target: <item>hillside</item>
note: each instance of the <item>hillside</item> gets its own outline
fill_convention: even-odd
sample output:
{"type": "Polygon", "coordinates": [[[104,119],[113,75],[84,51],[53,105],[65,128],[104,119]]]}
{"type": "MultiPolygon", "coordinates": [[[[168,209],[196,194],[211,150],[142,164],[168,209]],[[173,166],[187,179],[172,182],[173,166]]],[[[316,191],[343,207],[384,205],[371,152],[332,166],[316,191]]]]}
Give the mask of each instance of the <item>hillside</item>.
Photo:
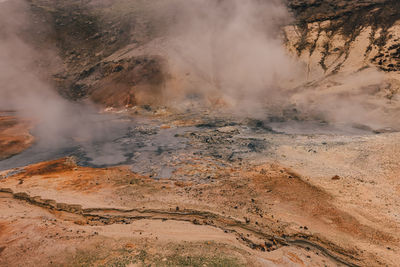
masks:
{"type": "MultiPolygon", "coordinates": [[[[50,40],[57,48],[67,71],[52,73],[60,91],[72,98],[76,99],[91,95],[95,101],[102,102],[111,94],[115,94],[115,100],[104,104],[120,106],[134,100],[135,91],[150,91],[162,88],[168,78],[178,74],[168,73],[168,58],[158,56],[162,51],[149,51],[143,47],[155,40],[167,38],[166,34],[169,20],[176,12],[170,10],[159,17],[159,9],[168,6],[165,2],[127,1],[120,0],[111,2],[101,1],[84,2],[80,1],[31,1],[34,16],[43,23],[50,26],[38,40],[50,40]],[[114,60],[113,54],[124,49],[128,50],[133,57],[121,56],[114,60]],[[113,93],[106,91],[109,82],[117,83],[113,93]],[[129,80],[120,77],[130,75],[129,80]]],[[[293,26],[285,27],[285,34],[289,50],[307,64],[307,77],[310,82],[339,72],[358,71],[370,66],[375,67],[387,73],[388,88],[383,88],[389,98],[397,93],[397,73],[399,66],[397,54],[398,31],[399,5],[397,1],[382,1],[290,1],[286,4],[294,15],[293,26]]]]}

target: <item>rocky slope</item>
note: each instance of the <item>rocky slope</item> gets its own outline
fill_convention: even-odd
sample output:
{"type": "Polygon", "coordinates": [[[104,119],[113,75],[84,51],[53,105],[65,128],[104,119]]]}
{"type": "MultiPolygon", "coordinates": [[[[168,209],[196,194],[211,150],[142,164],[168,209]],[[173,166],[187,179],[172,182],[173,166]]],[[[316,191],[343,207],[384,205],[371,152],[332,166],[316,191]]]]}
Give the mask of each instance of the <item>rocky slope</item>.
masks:
{"type": "MultiPolygon", "coordinates": [[[[23,32],[36,32],[26,37],[38,47],[44,42],[58,51],[62,64],[52,72],[52,82],[62,94],[74,99],[91,98],[96,102],[108,106],[120,107],[125,105],[146,104],[155,100],[170,78],[181,74],[171,73],[170,64],[162,52],[163,43],[154,45],[154,41],[164,37],[169,22],[174,13],[163,6],[161,0],[150,3],[143,1],[59,1],[33,0],[30,3],[34,23],[23,32]],[[38,26],[47,25],[38,31],[38,26]],[[116,85],[110,89],[110,83],[116,85]],[[164,15],[159,15],[162,8],[164,15]]],[[[370,67],[375,68],[385,73],[384,85],[379,87],[382,96],[392,99],[397,93],[399,84],[398,71],[400,67],[399,45],[400,33],[397,23],[400,17],[400,4],[396,1],[383,0],[377,1],[296,1],[287,1],[288,10],[294,15],[294,21],[283,29],[289,51],[307,65],[306,82],[318,82],[334,74],[345,73],[357,73],[370,67]]],[[[48,59],[44,59],[44,65],[48,65],[48,59]]]]}
{"type": "Polygon", "coordinates": [[[294,100],[326,113],[333,110],[342,110],[331,117],[332,121],[347,121],[343,118],[357,117],[359,123],[375,127],[396,128],[397,123],[396,119],[399,109],[398,94],[400,83],[399,43],[400,39],[399,16],[400,4],[396,1],[291,1],[289,5],[296,15],[296,21],[284,29],[287,47],[292,54],[297,56],[305,65],[306,84],[294,100]],[[318,107],[322,102],[325,107],[318,107]]]}
{"type": "Polygon", "coordinates": [[[374,66],[385,72],[397,72],[400,68],[398,53],[399,31],[398,27],[400,4],[396,1],[291,1],[289,5],[296,15],[296,25],[294,31],[287,36],[290,47],[302,58],[315,68],[319,67],[325,74],[335,73],[349,65],[348,68],[352,67],[354,71],[370,65],[374,66]]]}

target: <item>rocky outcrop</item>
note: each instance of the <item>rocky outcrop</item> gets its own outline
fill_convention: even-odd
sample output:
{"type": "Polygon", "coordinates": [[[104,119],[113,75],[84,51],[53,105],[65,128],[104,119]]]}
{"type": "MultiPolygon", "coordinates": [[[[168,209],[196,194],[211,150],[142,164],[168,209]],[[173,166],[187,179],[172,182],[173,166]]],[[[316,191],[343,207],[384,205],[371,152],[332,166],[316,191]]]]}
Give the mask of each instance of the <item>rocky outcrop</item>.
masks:
{"type": "Polygon", "coordinates": [[[327,0],[323,1],[319,0],[288,0],[288,6],[294,13],[297,19],[304,22],[312,22],[330,20],[336,20],[338,19],[351,21],[361,24],[377,24],[388,23],[399,18],[399,15],[396,11],[399,5],[397,1],[389,0],[359,0],[355,1],[347,0],[327,0]],[[363,20],[360,19],[356,22],[355,17],[364,18],[363,20]]]}
{"type": "Polygon", "coordinates": [[[400,19],[400,5],[399,1],[383,0],[347,1],[334,0],[328,1],[305,1],[289,1],[289,5],[296,17],[295,25],[289,26],[285,30],[289,48],[309,65],[310,72],[315,71],[325,74],[336,73],[345,68],[355,71],[371,65],[385,72],[398,72],[400,68],[399,46],[400,42],[400,29],[397,23],[400,19]]]}

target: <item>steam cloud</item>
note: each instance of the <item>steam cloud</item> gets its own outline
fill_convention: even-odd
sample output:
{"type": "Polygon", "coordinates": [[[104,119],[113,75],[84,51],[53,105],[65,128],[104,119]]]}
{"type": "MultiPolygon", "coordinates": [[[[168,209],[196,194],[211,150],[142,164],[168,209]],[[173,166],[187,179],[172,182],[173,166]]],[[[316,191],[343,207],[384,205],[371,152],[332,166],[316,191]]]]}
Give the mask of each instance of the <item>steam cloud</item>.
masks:
{"type": "Polygon", "coordinates": [[[266,116],[266,111],[271,114],[282,114],[288,109],[296,110],[303,119],[320,119],[335,124],[364,124],[373,128],[390,127],[397,127],[396,117],[399,112],[393,109],[388,110],[389,105],[383,96],[378,94],[385,85],[383,74],[372,67],[360,71],[354,70],[331,76],[323,76],[308,82],[305,65],[287,52],[281,30],[283,26],[289,24],[292,20],[284,1],[276,0],[269,1],[251,0],[191,0],[181,1],[177,0],[166,3],[169,7],[174,2],[174,19],[170,25],[168,36],[167,53],[172,71],[176,75],[178,82],[186,91],[205,96],[213,105],[221,103],[229,107],[238,115],[262,118],[266,116]]]}
{"type": "Polygon", "coordinates": [[[58,94],[48,83],[48,76],[49,70],[44,70],[40,64],[51,63],[46,66],[50,69],[58,65],[56,52],[49,49],[37,49],[25,39],[36,29],[31,27],[31,20],[28,5],[23,1],[5,1],[0,8],[0,25],[2,25],[0,33],[0,107],[4,110],[14,110],[18,112],[20,116],[31,119],[41,124],[37,129],[39,137],[47,140],[47,144],[53,144],[60,142],[64,136],[70,136],[73,126],[77,126],[79,115],[76,107],[58,94]]]}
{"type": "Polygon", "coordinates": [[[46,78],[40,72],[40,68],[39,63],[42,58],[52,58],[49,51],[39,51],[29,44],[23,39],[32,28],[30,28],[29,7],[22,1],[2,1],[5,3],[0,3],[0,25],[2,25],[0,32],[0,106],[2,110],[17,110],[21,116],[44,122],[45,128],[43,131],[49,133],[49,137],[57,135],[54,131],[62,124],[59,120],[66,111],[68,105],[67,101],[58,96],[56,92],[50,88],[46,82],[46,78]]]}
{"type": "Polygon", "coordinates": [[[224,0],[220,1],[210,0],[189,0],[177,2],[175,8],[175,19],[171,24],[169,35],[168,56],[174,73],[179,73],[180,81],[187,90],[205,95],[214,103],[222,101],[229,105],[241,109],[239,113],[248,112],[253,113],[255,105],[273,104],[281,95],[283,86],[288,86],[290,81],[299,78],[301,67],[285,50],[280,29],[292,19],[282,1],[234,0],[224,0]]]}
{"type": "Polygon", "coordinates": [[[58,57],[55,49],[43,43],[38,49],[29,39],[36,31],[46,29],[45,25],[39,22],[33,26],[30,9],[24,0],[0,1],[0,110],[9,110],[16,111],[19,116],[32,120],[35,125],[34,134],[36,138],[37,145],[44,149],[56,149],[79,143],[85,148],[88,157],[93,158],[92,162],[99,165],[106,164],[116,164],[125,159],[118,145],[112,148],[100,145],[104,140],[115,138],[115,132],[122,131],[120,124],[115,124],[106,116],[96,116],[97,110],[89,103],[75,103],[68,100],[59,95],[49,82],[51,71],[62,66],[61,61],[58,57]]]}

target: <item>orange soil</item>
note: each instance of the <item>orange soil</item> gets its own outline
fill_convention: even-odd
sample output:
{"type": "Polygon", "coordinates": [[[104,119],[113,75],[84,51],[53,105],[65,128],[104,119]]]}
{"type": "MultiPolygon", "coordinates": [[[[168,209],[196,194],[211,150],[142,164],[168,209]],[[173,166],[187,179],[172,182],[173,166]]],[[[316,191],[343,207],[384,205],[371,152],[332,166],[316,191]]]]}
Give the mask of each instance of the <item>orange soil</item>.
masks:
{"type": "Polygon", "coordinates": [[[0,116],[0,160],[10,157],[19,153],[28,148],[32,145],[34,140],[33,136],[29,134],[30,125],[27,121],[23,121],[11,116],[0,116]]]}

